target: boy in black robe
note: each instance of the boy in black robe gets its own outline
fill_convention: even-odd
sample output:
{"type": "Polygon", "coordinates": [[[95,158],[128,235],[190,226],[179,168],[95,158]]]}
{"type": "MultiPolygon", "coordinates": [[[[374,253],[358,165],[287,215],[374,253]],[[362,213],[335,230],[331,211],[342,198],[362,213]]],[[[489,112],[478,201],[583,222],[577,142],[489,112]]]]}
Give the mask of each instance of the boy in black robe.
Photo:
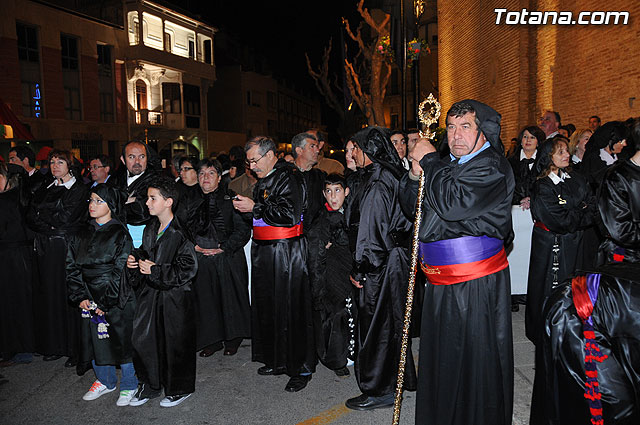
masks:
{"type": "Polygon", "coordinates": [[[348,357],[354,359],[355,333],[355,311],[352,294],[352,287],[349,277],[352,267],[352,258],[350,250],[343,205],[349,192],[345,179],[341,175],[333,173],[325,179],[323,192],[326,202],[317,217],[318,236],[317,240],[318,264],[318,277],[315,281],[314,296],[314,310],[317,315],[316,344],[319,357],[323,364],[334,371],[339,376],[348,376],[350,373],[347,367],[348,357]]]}
{"type": "Polygon", "coordinates": [[[159,404],[163,407],[171,407],[180,404],[195,391],[196,349],[195,308],[193,296],[192,282],[197,272],[197,260],[193,243],[186,236],[186,232],[174,217],[172,209],[178,196],[174,182],[164,176],[149,183],[147,205],[150,215],[154,217],[144,229],[142,246],[129,256],[127,262],[127,278],[136,291],[137,304],[132,339],[134,351],[134,363],[140,385],[129,405],[138,406],[159,395],[163,386],[165,397],[159,404]]]}

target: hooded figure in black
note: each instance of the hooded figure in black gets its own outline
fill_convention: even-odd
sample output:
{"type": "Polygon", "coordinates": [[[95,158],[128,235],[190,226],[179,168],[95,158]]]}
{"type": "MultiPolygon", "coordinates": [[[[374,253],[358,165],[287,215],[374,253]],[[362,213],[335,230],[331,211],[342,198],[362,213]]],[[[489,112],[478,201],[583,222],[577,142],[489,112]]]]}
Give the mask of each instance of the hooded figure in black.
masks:
{"type": "Polygon", "coordinates": [[[599,264],[616,261],[640,263],[640,119],[632,126],[633,146],[635,152],[631,158],[619,161],[608,170],[601,185],[598,202],[601,219],[605,229],[606,240],[600,245],[599,254],[599,264]]]}
{"type": "Polygon", "coordinates": [[[412,153],[413,165],[400,184],[401,201],[405,211],[414,213],[420,175],[424,173],[425,182],[422,220],[420,230],[420,267],[427,278],[421,328],[418,390],[416,404],[416,423],[446,425],[511,425],[513,400],[513,351],[511,321],[510,276],[504,247],[512,239],[511,205],[515,183],[512,170],[503,153],[503,146],[499,139],[501,115],[488,106],[474,100],[464,100],[453,105],[447,113],[447,139],[451,154],[443,159],[426,139],[419,139],[412,153]]]}
{"type": "Polygon", "coordinates": [[[580,169],[580,173],[588,180],[594,193],[596,193],[601,183],[607,168],[618,160],[617,156],[627,144],[628,130],[624,123],[619,121],[606,122],[593,133],[586,146],[586,149],[580,169]]]}
{"type": "MultiPolygon", "coordinates": [[[[365,410],[393,405],[393,396],[397,379],[397,369],[400,357],[405,299],[408,279],[410,234],[411,224],[403,213],[398,202],[398,181],[405,171],[398,155],[390,140],[390,130],[378,127],[370,127],[357,133],[352,139],[356,146],[353,155],[358,167],[365,169],[355,195],[357,212],[352,209],[351,213],[359,216],[354,255],[354,268],[351,274],[352,283],[358,288],[355,296],[358,315],[356,342],[355,375],[362,394],[346,401],[346,406],[356,410],[365,410]]],[[[415,366],[410,354],[407,359],[404,383],[406,389],[414,390],[416,386],[415,366]]]]}
{"type": "Polygon", "coordinates": [[[580,255],[579,249],[583,234],[583,229],[592,223],[595,212],[595,201],[591,195],[587,182],[579,173],[573,172],[568,168],[569,160],[568,146],[564,139],[559,137],[547,140],[539,149],[536,165],[536,173],[539,177],[533,187],[531,203],[532,216],[535,222],[532,236],[527,293],[527,303],[525,324],[526,336],[536,345],[539,341],[543,326],[542,310],[544,302],[554,288],[575,272],[580,255]],[[566,166],[560,168],[558,160],[566,160],[566,166]]]}
{"type": "Polygon", "coordinates": [[[124,223],[123,208],[126,194],[114,187],[103,183],[92,188],[89,209],[92,218],[69,242],[66,261],[67,283],[69,298],[79,316],[84,308],[81,330],[81,345],[79,362],[84,363],[93,361],[97,379],[108,388],[113,388],[117,384],[115,365],[122,365],[123,376],[120,388],[122,392],[136,390],[137,382],[133,372],[131,339],[135,306],[135,302],[132,292],[122,293],[121,279],[129,254],[133,248],[131,238],[124,223]],[[108,336],[106,339],[98,327],[98,316],[104,318],[108,324],[108,336]],[[104,221],[107,217],[100,214],[110,213],[110,220],[104,221]],[[90,303],[95,303],[94,308],[89,309],[90,303]],[[104,211],[105,202],[108,210],[104,211]]]}
{"type": "MultiPolygon", "coordinates": [[[[34,348],[32,294],[32,265],[33,241],[29,239],[29,232],[24,221],[24,210],[30,196],[28,174],[21,165],[0,163],[0,270],[2,270],[2,279],[0,279],[0,358],[10,359],[14,354],[23,353],[28,353],[23,361],[29,362],[34,348]]],[[[22,361],[16,356],[15,362],[22,361]]]]}

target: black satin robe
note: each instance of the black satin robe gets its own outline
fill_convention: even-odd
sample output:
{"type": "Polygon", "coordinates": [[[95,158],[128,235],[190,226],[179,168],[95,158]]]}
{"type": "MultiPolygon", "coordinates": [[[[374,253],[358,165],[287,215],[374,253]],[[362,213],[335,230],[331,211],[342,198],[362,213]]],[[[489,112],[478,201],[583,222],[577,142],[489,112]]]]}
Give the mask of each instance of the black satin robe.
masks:
{"type": "Polygon", "coordinates": [[[187,237],[180,223],[174,218],[164,233],[158,239],[159,221],[156,217],[144,228],[142,248],[132,250],[136,259],[148,259],[156,263],[151,269],[151,275],[142,275],[138,269],[127,269],[126,275],[128,282],[135,290],[137,303],[133,326],[132,341],[134,351],[133,362],[139,381],[155,389],[164,387],[165,395],[177,395],[191,393],[195,390],[196,354],[195,302],[192,282],[197,273],[198,266],[194,245],[187,237]]]}
{"type": "MultiPolygon", "coordinates": [[[[364,286],[356,291],[356,302],[358,313],[356,345],[355,374],[360,390],[370,396],[383,396],[395,392],[401,344],[409,265],[410,223],[401,210],[398,201],[398,180],[391,172],[377,162],[365,167],[362,181],[359,187],[358,203],[359,223],[355,247],[353,277],[364,286]]],[[[408,354],[405,371],[404,386],[406,390],[416,390],[415,367],[412,356],[408,354]]]]}
{"type": "Polygon", "coordinates": [[[345,367],[347,362],[347,357],[354,357],[356,317],[357,311],[355,307],[354,289],[350,281],[349,276],[353,266],[344,214],[338,211],[329,211],[325,208],[317,217],[316,227],[319,231],[317,240],[318,270],[319,274],[314,282],[314,304],[316,344],[319,360],[330,369],[337,369],[345,367]]]}
{"type": "Polygon", "coordinates": [[[121,181],[118,181],[118,186],[127,193],[128,197],[134,197],[135,201],[125,204],[124,210],[126,217],[126,223],[137,226],[147,224],[151,218],[149,211],[146,205],[148,184],[158,175],[152,170],[148,168],[143,174],[128,186],[127,184],[126,171],[121,181]]]}
{"type": "Polygon", "coordinates": [[[525,316],[525,332],[528,339],[537,345],[543,328],[543,318],[542,314],[544,302],[552,291],[553,275],[552,267],[554,254],[552,250],[555,242],[559,244],[557,282],[562,282],[575,272],[578,260],[581,256],[580,249],[584,228],[592,224],[595,210],[594,201],[590,195],[590,190],[584,178],[579,173],[571,173],[569,178],[555,185],[549,176],[538,180],[534,186],[531,202],[531,212],[534,220],[542,222],[550,231],[534,226],[532,237],[527,290],[527,300],[525,316]]]}
{"type": "MultiPolygon", "coordinates": [[[[252,360],[263,363],[281,373],[285,373],[291,376],[314,371],[317,360],[315,351],[311,294],[307,266],[307,250],[305,237],[262,241],[254,239],[252,243],[252,304],[251,308],[252,326],[252,360]]],[[[281,160],[275,164],[275,171],[258,181],[254,189],[254,201],[253,218],[262,219],[270,226],[289,227],[296,225],[302,216],[305,203],[304,187],[298,170],[293,165],[281,160]]]]}
{"type": "MultiPolygon", "coordinates": [[[[427,281],[424,298],[420,347],[418,390],[416,404],[416,423],[440,425],[511,425],[513,400],[513,350],[511,320],[510,276],[508,268],[478,279],[451,285],[432,285],[427,281]]],[[[440,160],[438,153],[427,154],[420,163],[425,173],[426,184],[422,220],[419,236],[421,241],[430,242],[467,236],[487,236],[505,241],[512,239],[511,205],[515,183],[512,170],[507,160],[490,146],[466,163],[460,164],[447,158],[440,160]]],[[[405,175],[400,186],[401,200],[405,211],[415,211],[418,182],[412,181],[405,175]]]]}
{"type": "Polygon", "coordinates": [[[512,202],[513,205],[519,205],[522,199],[531,196],[531,192],[536,179],[535,172],[535,167],[529,167],[529,164],[533,164],[534,160],[532,159],[526,159],[520,160],[520,154],[521,150],[516,150],[513,156],[509,157],[508,160],[512,168],[515,180],[515,185],[514,194],[512,202]]]}
{"type": "Polygon", "coordinates": [[[123,224],[114,219],[100,227],[94,221],[90,222],[75,236],[70,239],[68,249],[66,263],[67,282],[70,301],[75,308],[77,316],[81,317],[80,302],[87,299],[96,303],[99,309],[105,312],[104,317],[109,324],[108,329],[109,338],[102,339],[98,338],[97,325],[88,318],[81,318],[81,347],[79,361],[86,362],[93,360],[99,365],[118,365],[132,362],[132,352],[131,339],[135,306],[134,296],[130,296],[121,300],[120,293],[121,279],[128,256],[133,248],[131,238],[123,224]]]}
{"type": "Polygon", "coordinates": [[[76,180],[69,190],[63,186],[42,187],[34,195],[27,213],[27,222],[35,234],[34,246],[37,271],[33,289],[36,351],[44,355],[61,355],[72,356],[76,354],[79,344],[79,333],[80,319],[76,312],[76,306],[70,304],[67,291],[65,265],[68,238],[76,233],[86,221],[88,192],[81,180],[76,180]]]}
{"type": "Polygon", "coordinates": [[[29,239],[28,230],[25,224],[19,198],[19,188],[15,188],[8,191],[0,193],[0,270],[2,274],[0,281],[0,355],[5,354],[8,358],[15,353],[29,353],[34,351],[34,336],[32,299],[33,251],[33,241],[29,239]]]}
{"type": "Polygon", "coordinates": [[[613,261],[614,251],[624,249],[624,257],[623,261],[628,262],[640,263],[640,167],[635,165],[629,160],[619,161],[619,162],[610,168],[605,177],[601,187],[598,204],[601,218],[607,233],[607,238],[600,247],[600,263],[613,261]]]}
{"type": "MultiPolygon", "coordinates": [[[[602,353],[609,357],[601,363],[596,363],[603,410],[604,425],[635,425],[640,423],[640,264],[623,263],[604,266],[599,271],[601,275],[598,295],[592,315],[596,341],[602,353]]],[[[588,401],[584,396],[585,380],[583,324],[576,311],[573,301],[571,281],[561,284],[548,298],[544,312],[544,331],[540,345],[536,351],[536,368],[530,420],[530,425],[582,425],[591,423],[588,401]]]]}
{"type": "Polygon", "coordinates": [[[194,290],[196,297],[197,349],[222,341],[227,341],[237,338],[249,338],[251,334],[251,327],[248,285],[248,273],[244,247],[250,238],[251,228],[246,220],[233,207],[232,200],[224,200],[225,193],[221,187],[209,194],[201,194],[199,205],[194,206],[194,212],[189,223],[189,228],[193,235],[195,244],[203,248],[221,248],[223,252],[213,256],[206,256],[197,251],[198,273],[194,282],[194,290]]]}

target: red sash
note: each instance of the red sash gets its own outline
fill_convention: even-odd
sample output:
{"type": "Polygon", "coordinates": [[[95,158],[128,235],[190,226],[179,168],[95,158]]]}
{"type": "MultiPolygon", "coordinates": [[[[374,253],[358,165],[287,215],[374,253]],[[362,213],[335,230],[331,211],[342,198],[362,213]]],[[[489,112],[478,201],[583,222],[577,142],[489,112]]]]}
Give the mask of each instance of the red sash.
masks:
{"type": "Polygon", "coordinates": [[[297,237],[302,235],[303,231],[302,224],[298,224],[292,227],[261,226],[253,226],[253,238],[257,240],[268,240],[287,239],[297,237]]]}

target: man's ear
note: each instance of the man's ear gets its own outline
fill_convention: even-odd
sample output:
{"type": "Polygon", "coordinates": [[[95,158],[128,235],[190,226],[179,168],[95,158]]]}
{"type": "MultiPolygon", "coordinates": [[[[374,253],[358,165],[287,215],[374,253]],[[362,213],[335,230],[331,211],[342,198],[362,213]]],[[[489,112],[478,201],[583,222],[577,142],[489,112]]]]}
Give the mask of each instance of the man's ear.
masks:
{"type": "Polygon", "coordinates": [[[125,160],[123,156],[120,156],[120,159],[125,166],[126,166],[126,164],[125,160]]]}
{"type": "Polygon", "coordinates": [[[318,143],[318,147],[320,151],[322,151],[325,143],[324,141],[319,141],[318,143]]]}
{"type": "Polygon", "coordinates": [[[108,175],[110,172],[110,167],[108,166],[106,166],[104,167],[108,175]]]}

